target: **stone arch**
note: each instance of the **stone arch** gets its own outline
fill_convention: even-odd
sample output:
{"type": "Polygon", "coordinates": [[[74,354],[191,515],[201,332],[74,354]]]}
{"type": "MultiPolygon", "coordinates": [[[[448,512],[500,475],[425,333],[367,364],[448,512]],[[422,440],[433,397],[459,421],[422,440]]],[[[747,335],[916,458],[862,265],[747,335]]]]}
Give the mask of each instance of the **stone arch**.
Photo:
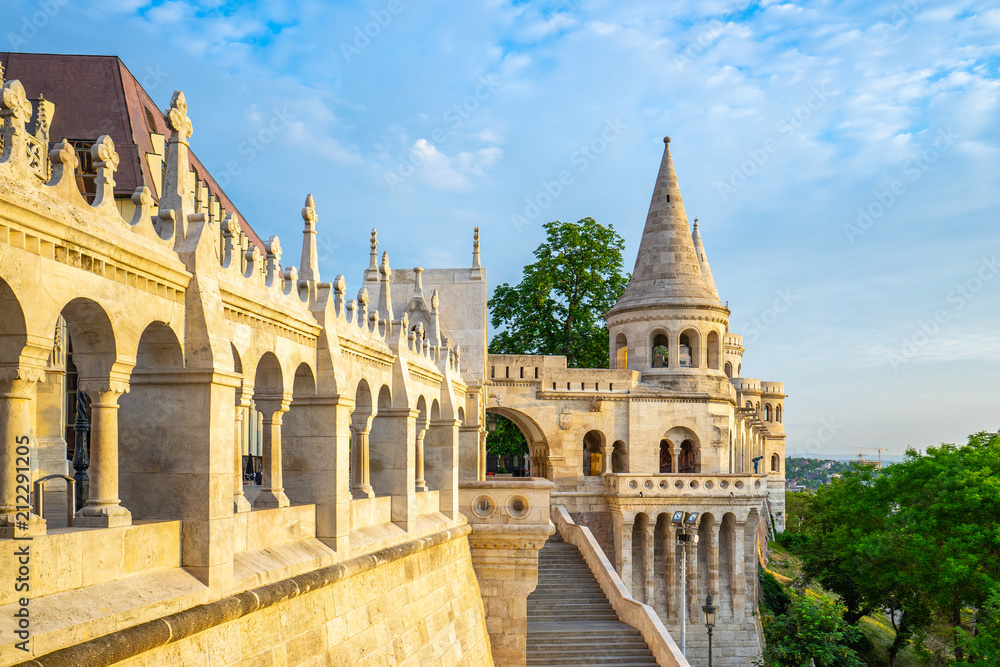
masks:
{"type": "Polygon", "coordinates": [[[600,430],[592,429],[585,434],[583,438],[583,450],[582,454],[583,472],[584,476],[595,476],[600,475],[603,470],[603,453],[606,441],[604,434],[600,430]]]}
{"type": "Polygon", "coordinates": [[[671,597],[676,591],[673,579],[677,572],[672,567],[668,573],[667,566],[674,552],[674,547],[670,523],[671,513],[661,512],[657,514],[654,528],[653,599],[650,603],[654,608],[662,621],[666,624],[670,621],[669,615],[675,612],[670,603],[671,597]]]}
{"type": "MultiPolygon", "coordinates": [[[[463,426],[466,425],[465,416],[465,411],[464,407],[459,407],[457,412],[458,420],[463,426]]],[[[435,405],[438,402],[434,401],[435,405]]]]}
{"type": "Polygon", "coordinates": [[[286,390],[285,377],[281,364],[276,355],[270,351],[265,351],[256,363],[253,400],[261,417],[262,428],[261,463],[261,490],[254,502],[254,506],[268,508],[288,506],[289,501],[284,491],[283,484],[281,435],[283,415],[289,408],[289,396],[286,390]]]}
{"type": "Polygon", "coordinates": [[[409,467],[405,465],[411,450],[404,431],[400,432],[400,416],[393,415],[392,392],[388,385],[384,384],[379,389],[376,401],[375,414],[371,426],[369,440],[369,458],[370,482],[375,496],[386,496],[404,492],[400,486],[411,484],[412,478],[400,484],[398,479],[400,471],[404,471],[409,467]]]}
{"type": "Polygon", "coordinates": [[[351,437],[349,462],[352,494],[356,497],[368,497],[371,491],[368,464],[368,437],[374,414],[374,404],[371,389],[366,379],[362,378],[358,383],[355,393],[355,403],[351,418],[351,437]]]}
{"type": "Polygon", "coordinates": [[[71,359],[79,378],[105,379],[109,377],[117,357],[117,345],[115,333],[109,316],[102,306],[90,299],[80,297],[72,300],[64,306],[61,312],[67,326],[71,359]]]}
{"type": "Polygon", "coordinates": [[[771,469],[770,467],[771,472],[780,472],[780,458],[777,453],[773,453],[771,457],[771,469]]]}
{"type": "Polygon", "coordinates": [[[775,420],[778,424],[782,422],[782,408],[781,404],[777,404],[775,408],[775,420]]]}
{"type": "Polygon", "coordinates": [[[629,471],[627,447],[623,441],[619,440],[614,443],[612,451],[612,473],[626,473],[629,471]]]}
{"type": "Polygon", "coordinates": [[[678,366],[683,367],[699,368],[701,364],[702,340],[700,331],[693,327],[689,327],[681,332],[678,338],[678,347],[679,351],[678,366]]]}
{"type": "Polygon", "coordinates": [[[129,391],[119,398],[118,422],[120,493],[122,504],[130,509],[134,519],[182,519],[196,516],[206,501],[199,477],[189,474],[190,461],[203,461],[211,445],[203,434],[209,433],[210,412],[202,409],[192,409],[190,401],[192,386],[177,376],[185,368],[181,344],[173,330],[163,322],[153,321],[142,331],[137,345],[136,362],[129,379],[129,391]]]}
{"type": "Polygon", "coordinates": [[[649,334],[649,364],[651,368],[665,368],[670,365],[669,352],[669,334],[665,328],[654,328],[649,334]],[[653,350],[659,350],[667,352],[660,360],[653,350]]]}
{"type": "Polygon", "coordinates": [[[415,458],[414,477],[415,491],[420,492],[428,490],[425,473],[424,444],[425,438],[430,425],[430,420],[427,402],[424,396],[419,395],[416,404],[417,417],[415,423],[414,454],[415,458]]]}
{"type": "Polygon", "coordinates": [[[694,431],[686,427],[679,426],[669,429],[662,438],[673,446],[671,448],[675,473],[697,473],[702,471],[702,453],[701,440],[694,431]]]}
{"type": "Polygon", "coordinates": [[[727,377],[731,379],[733,376],[733,368],[731,362],[726,362],[724,368],[725,373],[727,377]]]}
{"type": "Polygon", "coordinates": [[[659,449],[659,473],[664,474],[669,474],[674,472],[673,459],[672,451],[673,447],[671,443],[665,439],[661,439],[659,449]]]}
{"type": "Polygon", "coordinates": [[[720,350],[720,337],[717,331],[713,330],[708,333],[706,348],[708,369],[719,370],[719,366],[721,357],[720,350]]]}
{"type": "Polygon", "coordinates": [[[764,414],[763,419],[768,422],[772,421],[772,409],[770,404],[766,403],[764,405],[764,414]]]}
{"type": "Polygon", "coordinates": [[[628,369],[628,341],[625,333],[619,332],[615,338],[615,348],[613,357],[614,361],[614,368],[619,369],[628,369]]]}
{"type": "Polygon", "coordinates": [[[27,343],[27,327],[24,312],[18,299],[8,284],[0,278],[0,313],[4,313],[0,320],[0,367],[17,364],[27,343]]]}
{"type": "MultiPolygon", "coordinates": [[[[439,401],[437,399],[433,399],[431,404],[430,415],[430,420],[437,420],[441,418],[440,407],[439,401]]],[[[464,409],[460,407],[459,410],[459,420],[464,422],[464,409]]]]}
{"type": "Polygon", "coordinates": [[[525,412],[505,406],[491,406],[486,409],[487,414],[494,413],[508,419],[518,427],[528,444],[528,453],[531,464],[531,473],[533,477],[542,477],[550,479],[552,475],[549,457],[549,448],[544,431],[534,419],[525,412]]]}

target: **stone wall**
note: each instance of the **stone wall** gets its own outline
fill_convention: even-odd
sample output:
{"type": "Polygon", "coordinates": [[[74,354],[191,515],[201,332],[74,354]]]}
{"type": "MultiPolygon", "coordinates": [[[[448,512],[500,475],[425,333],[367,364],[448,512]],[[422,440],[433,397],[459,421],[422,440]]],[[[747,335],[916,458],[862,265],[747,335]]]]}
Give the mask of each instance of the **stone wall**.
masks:
{"type": "Polygon", "coordinates": [[[461,526],[385,550],[192,609],[60,651],[27,664],[111,664],[141,667],[167,665],[199,665],[221,667],[232,665],[278,666],[317,665],[344,667],[386,665],[493,665],[479,586],[473,570],[466,526],[461,526]],[[143,651],[116,663],[107,658],[143,651]]]}

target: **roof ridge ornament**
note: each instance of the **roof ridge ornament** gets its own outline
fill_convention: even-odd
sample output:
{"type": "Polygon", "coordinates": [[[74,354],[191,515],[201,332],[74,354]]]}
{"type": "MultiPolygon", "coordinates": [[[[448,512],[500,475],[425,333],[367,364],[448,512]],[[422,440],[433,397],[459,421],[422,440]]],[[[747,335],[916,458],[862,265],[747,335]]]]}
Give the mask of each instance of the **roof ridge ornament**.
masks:
{"type": "Polygon", "coordinates": [[[186,143],[193,133],[193,124],[187,113],[188,109],[184,92],[177,89],[172,96],[170,108],[164,111],[164,119],[170,129],[177,134],[180,140],[186,143]]]}

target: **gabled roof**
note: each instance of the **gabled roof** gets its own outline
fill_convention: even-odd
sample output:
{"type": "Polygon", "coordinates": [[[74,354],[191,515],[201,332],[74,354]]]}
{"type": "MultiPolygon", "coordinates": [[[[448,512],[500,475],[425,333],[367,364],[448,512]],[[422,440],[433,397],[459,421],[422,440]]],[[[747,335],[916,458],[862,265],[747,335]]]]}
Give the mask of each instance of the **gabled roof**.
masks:
{"type": "MultiPolygon", "coordinates": [[[[92,141],[105,134],[112,137],[121,162],[115,175],[115,195],[129,196],[143,183],[150,188],[154,201],[159,203],[146,155],[154,153],[151,132],[170,137],[161,109],[117,56],[75,55],[0,52],[0,62],[4,67],[6,80],[19,79],[31,99],[41,96],[55,104],[54,118],[50,119],[50,137],[53,142],[63,139],[92,141]]],[[[199,179],[204,181],[226,211],[237,213],[244,233],[264,252],[264,243],[194,153],[189,151],[190,164],[199,179]]]]}

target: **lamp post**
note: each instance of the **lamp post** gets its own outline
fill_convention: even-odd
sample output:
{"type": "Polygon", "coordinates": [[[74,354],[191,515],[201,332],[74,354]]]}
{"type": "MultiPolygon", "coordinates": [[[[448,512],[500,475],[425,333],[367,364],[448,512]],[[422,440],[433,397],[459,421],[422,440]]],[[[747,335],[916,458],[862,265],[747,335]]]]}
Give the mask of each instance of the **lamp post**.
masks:
{"type": "Polygon", "coordinates": [[[712,667],[712,642],[713,630],[716,620],[717,607],[712,603],[712,595],[709,593],[707,597],[706,604],[701,607],[704,614],[705,624],[708,634],[708,667],[712,667]]]}
{"type": "Polygon", "coordinates": [[[495,414],[491,413],[487,415],[486,422],[488,433],[495,434],[497,429],[497,419],[495,414]]]}
{"type": "Polygon", "coordinates": [[[681,547],[681,564],[680,595],[681,617],[680,621],[681,639],[681,653],[686,656],[687,592],[687,547],[698,544],[698,534],[691,535],[687,534],[687,528],[692,527],[697,528],[700,513],[696,512],[675,511],[670,523],[680,530],[677,535],[677,545],[681,547]]]}

